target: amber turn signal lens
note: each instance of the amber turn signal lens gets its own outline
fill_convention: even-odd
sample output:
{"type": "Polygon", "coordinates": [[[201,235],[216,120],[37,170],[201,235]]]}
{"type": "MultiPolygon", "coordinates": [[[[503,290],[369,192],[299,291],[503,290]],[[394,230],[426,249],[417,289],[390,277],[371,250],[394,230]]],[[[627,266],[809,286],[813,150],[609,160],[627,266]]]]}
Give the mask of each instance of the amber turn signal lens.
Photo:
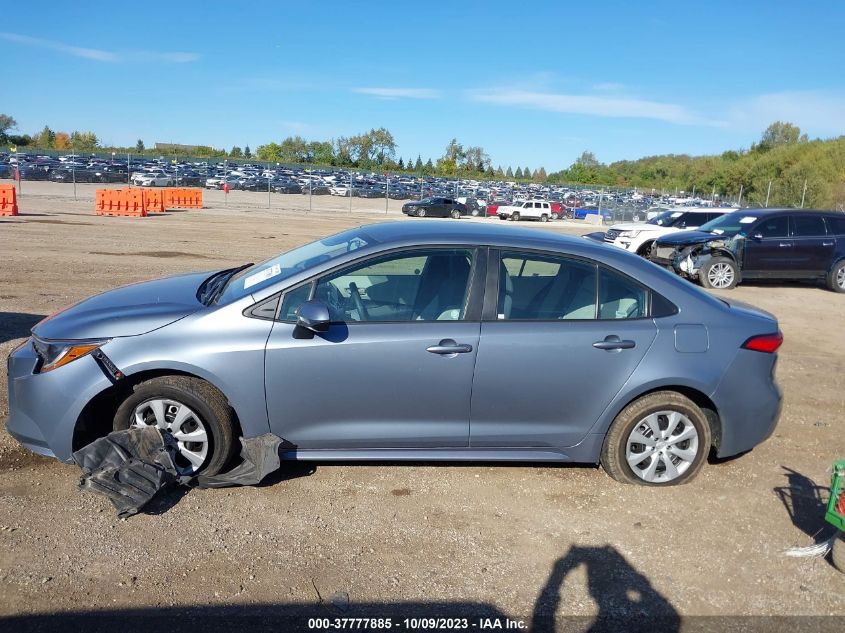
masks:
{"type": "Polygon", "coordinates": [[[51,364],[43,366],[40,371],[42,373],[55,369],[73,361],[97,349],[101,345],[97,344],[85,344],[70,347],[67,351],[51,364]]]}

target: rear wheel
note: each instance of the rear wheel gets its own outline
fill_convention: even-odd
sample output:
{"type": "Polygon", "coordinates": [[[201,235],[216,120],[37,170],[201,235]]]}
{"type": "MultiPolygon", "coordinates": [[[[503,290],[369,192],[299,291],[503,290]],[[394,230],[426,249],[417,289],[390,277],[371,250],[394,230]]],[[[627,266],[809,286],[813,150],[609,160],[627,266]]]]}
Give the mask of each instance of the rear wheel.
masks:
{"type": "Polygon", "coordinates": [[[827,276],[827,285],[829,289],[836,292],[845,293],[845,259],[836,264],[827,276]]]}
{"type": "Polygon", "coordinates": [[[461,218],[461,214],[459,210],[457,209],[453,209],[450,214],[453,219],[459,219],[461,218]]]}
{"type": "Polygon", "coordinates": [[[737,271],[735,263],[731,260],[725,257],[714,257],[699,270],[699,278],[701,285],[706,288],[719,289],[730,289],[735,287],[737,282],[737,271]]]}
{"type": "Polygon", "coordinates": [[[175,459],[177,469],[181,475],[190,475],[201,471],[208,475],[220,473],[230,460],[235,450],[234,415],[224,396],[214,387],[201,379],[185,376],[164,376],[139,383],[117,410],[113,423],[114,430],[123,430],[133,427],[155,426],[170,433],[177,442],[178,452],[175,459]]]}
{"type": "Polygon", "coordinates": [[[561,217],[559,213],[555,212],[553,212],[551,216],[552,219],[555,220],[559,220],[560,218],[561,217]]]}
{"type": "Polygon", "coordinates": [[[549,219],[548,215],[544,214],[542,214],[540,218],[540,221],[543,222],[548,222],[549,219]]]}
{"type": "Polygon", "coordinates": [[[699,407],[685,396],[673,391],[660,391],[645,396],[628,405],[615,419],[605,439],[601,453],[601,464],[610,476],[620,482],[652,486],[662,486],[682,484],[694,478],[703,465],[711,444],[711,433],[708,421],[699,407]]]}
{"type": "Polygon", "coordinates": [[[473,217],[477,217],[479,214],[480,213],[478,209],[473,209],[471,213],[471,214],[473,217]]]}
{"type": "Polygon", "coordinates": [[[519,212],[515,212],[511,214],[510,219],[513,221],[519,221],[520,219],[520,214],[519,212]]]}

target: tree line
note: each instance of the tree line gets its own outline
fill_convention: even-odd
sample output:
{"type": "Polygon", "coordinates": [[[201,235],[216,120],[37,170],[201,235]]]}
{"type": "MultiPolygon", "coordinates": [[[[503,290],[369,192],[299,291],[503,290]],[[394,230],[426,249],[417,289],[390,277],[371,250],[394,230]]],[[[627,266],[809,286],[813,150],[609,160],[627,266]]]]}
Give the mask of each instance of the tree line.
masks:
{"type": "MultiPolygon", "coordinates": [[[[391,132],[382,127],[357,134],[328,140],[308,140],[298,135],[260,145],[253,152],[248,145],[224,150],[201,145],[190,153],[199,158],[257,160],[282,164],[301,164],[450,177],[509,180],[524,182],[641,188],[645,191],[695,193],[705,197],[742,198],[743,203],[795,206],[804,195],[806,207],[837,208],[845,206],[845,136],[824,140],[811,140],[794,124],[779,121],[771,124],[748,150],[729,150],[719,155],[662,155],[602,164],[591,151],[585,151],[566,169],[547,174],[544,168],[494,166],[485,150],[478,146],[465,146],[453,137],[439,158],[397,157],[397,145],[391,132]]],[[[18,127],[13,117],[0,113],[0,146],[71,151],[109,151],[159,156],[163,150],[147,149],[140,138],[134,147],[102,147],[96,133],[77,131],[68,133],[45,127],[37,134],[10,134],[18,127]]]]}

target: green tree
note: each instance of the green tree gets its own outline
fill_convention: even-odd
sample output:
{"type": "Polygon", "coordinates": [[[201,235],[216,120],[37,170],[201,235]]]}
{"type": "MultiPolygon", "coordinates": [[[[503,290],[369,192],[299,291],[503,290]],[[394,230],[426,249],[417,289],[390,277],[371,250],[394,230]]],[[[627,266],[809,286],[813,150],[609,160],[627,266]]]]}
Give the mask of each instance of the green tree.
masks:
{"type": "Polygon", "coordinates": [[[9,139],[8,132],[17,127],[17,122],[12,116],[4,114],[0,114],[0,143],[5,144],[9,139]]]}
{"type": "Polygon", "coordinates": [[[74,131],[71,135],[71,145],[74,151],[92,151],[98,147],[99,143],[98,139],[95,133],[91,132],[86,132],[74,131]]]}
{"type": "Polygon", "coordinates": [[[775,147],[792,144],[800,142],[807,142],[808,139],[806,134],[802,135],[799,127],[787,122],[776,121],[767,127],[763,133],[758,147],[765,149],[771,149],[775,147]]]}
{"type": "Polygon", "coordinates": [[[533,177],[534,181],[544,182],[547,178],[547,174],[545,169],[541,166],[534,172],[533,177]]]}
{"type": "Polygon", "coordinates": [[[243,153],[242,149],[238,146],[233,146],[230,152],[229,153],[229,157],[236,159],[242,158],[243,154],[243,153]]]}
{"type": "Polygon", "coordinates": [[[425,164],[423,170],[424,168],[424,173],[429,174],[435,173],[434,172],[434,166],[430,157],[425,164]]]}
{"type": "Polygon", "coordinates": [[[517,170],[514,174],[514,178],[518,180],[522,179],[523,177],[523,172],[521,168],[517,166],[517,170]]]}
{"type": "Polygon", "coordinates": [[[414,165],[414,171],[419,172],[421,172],[423,168],[423,162],[421,161],[421,157],[419,154],[414,165]]]}
{"type": "Polygon", "coordinates": [[[523,170],[523,178],[528,179],[532,178],[532,172],[529,167],[525,167],[523,170]]]}
{"type": "Polygon", "coordinates": [[[38,147],[45,148],[53,148],[55,140],[55,133],[52,129],[45,125],[41,132],[35,137],[35,143],[38,147]]]}
{"type": "Polygon", "coordinates": [[[136,143],[135,148],[136,152],[143,152],[145,149],[145,145],[142,139],[138,139],[136,143]]]}
{"type": "Polygon", "coordinates": [[[399,170],[404,171],[404,161],[401,156],[399,159],[398,165],[397,165],[399,170]]]}
{"type": "Polygon", "coordinates": [[[311,162],[321,165],[333,165],[335,161],[334,147],[331,141],[314,141],[309,143],[308,148],[308,152],[311,162]]]}
{"type": "Polygon", "coordinates": [[[510,166],[508,166],[505,176],[508,178],[513,178],[514,176],[514,174],[510,166]]]}
{"type": "Polygon", "coordinates": [[[249,146],[250,145],[246,145],[244,149],[244,156],[247,160],[248,159],[252,158],[252,152],[249,146]]]}

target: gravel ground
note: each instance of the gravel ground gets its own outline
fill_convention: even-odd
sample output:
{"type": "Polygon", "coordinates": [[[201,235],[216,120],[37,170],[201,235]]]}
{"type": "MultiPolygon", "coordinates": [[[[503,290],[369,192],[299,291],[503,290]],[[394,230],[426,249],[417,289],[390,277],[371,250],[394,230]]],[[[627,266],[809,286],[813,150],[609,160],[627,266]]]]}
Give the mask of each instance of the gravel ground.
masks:
{"type": "MultiPolygon", "coordinates": [[[[785,337],[777,371],[785,396],[783,415],[774,436],[748,455],[707,466],[690,485],[658,490],[616,484],[597,467],[528,465],[405,465],[291,464],[261,487],[167,493],[148,513],[120,522],[106,499],[77,491],[78,468],[33,455],[0,431],[0,629],[68,624],[60,614],[93,612],[171,615],[188,613],[231,617],[303,612],[328,617],[353,613],[455,615],[468,610],[552,626],[548,617],[662,614],[670,625],[680,616],[839,616],[811,621],[823,628],[845,615],[845,578],[824,559],[787,559],[782,551],[830,533],[822,519],[830,462],[845,455],[842,426],[845,409],[845,337],[841,323],[845,298],[813,285],[745,285],[729,294],[777,314],[785,337]]],[[[40,317],[87,296],[126,283],[183,271],[219,268],[259,260],[323,235],[386,217],[401,220],[397,202],[386,215],[381,201],[350,201],[315,197],[308,214],[308,197],[275,195],[268,211],[266,194],[206,192],[206,208],[144,219],[93,216],[93,186],[78,185],[76,202],[70,185],[25,182],[19,218],[0,218],[0,353],[5,357],[40,317]]],[[[8,414],[5,362],[0,368],[0,418],[8,414]]],[[[550,223],[545,230],[582,233],[592,229],[575,223],[550,223]]],[[[566,621],[586,627],[590,619],[566,621]]]]}

